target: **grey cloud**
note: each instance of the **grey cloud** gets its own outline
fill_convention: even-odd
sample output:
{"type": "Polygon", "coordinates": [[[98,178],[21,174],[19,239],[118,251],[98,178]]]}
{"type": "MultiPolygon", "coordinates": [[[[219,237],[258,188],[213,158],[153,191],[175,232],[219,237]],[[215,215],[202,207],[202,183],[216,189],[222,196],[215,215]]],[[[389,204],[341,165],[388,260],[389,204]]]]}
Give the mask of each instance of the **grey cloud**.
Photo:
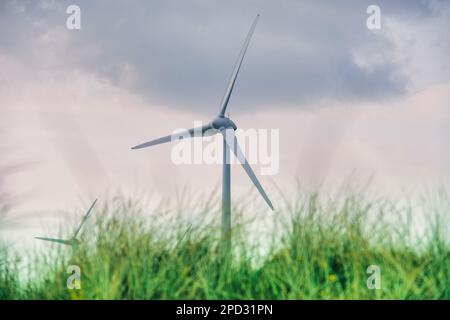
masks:
{"type": "MultiPolygon", "coordinates": [[[[231,112],[238,112],[244,104],[247,110],[252,107],[285,106],[299,107],[316,99],[384,99],[404,93],[409,81],[401,72],[401,62],[388,58],[392,44],[382,31],[372,32],[365,27],[366,9],[374,1],[216,1],[72,1],[8,1],[0,3],[0,49],[30,62],[33,70],[43,67],[58,70],[69,68],[90,72],[120,87],[126,88],[143,96],[151,102],[157,102],[175,108],[187,108],[207,113],[215,112],[245,35],[255,14],[260,12],[262,17],[244,63],[232,101],[231,112]],[[82,31],[65,30],[65,8],[74,2],[82,8],[82,31]],[[355,62],[354,52],[362,48],[379,52],[384,60],[368,69],[355,62]]],[[[378,1],[383,14],[404,19],[422,19],[434,14],[439,1],[385,1],[378,1]]]]}

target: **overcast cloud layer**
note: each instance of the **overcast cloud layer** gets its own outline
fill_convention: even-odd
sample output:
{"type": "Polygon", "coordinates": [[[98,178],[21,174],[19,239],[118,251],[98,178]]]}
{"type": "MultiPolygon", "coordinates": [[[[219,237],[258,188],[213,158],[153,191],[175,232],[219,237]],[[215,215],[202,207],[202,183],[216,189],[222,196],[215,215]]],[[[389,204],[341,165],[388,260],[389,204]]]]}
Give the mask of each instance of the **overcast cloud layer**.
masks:
{"type": "Polygon", "coordinates": [[[254,108],[283,107],[304,108],[306,103],[312,101],[318,105],[325,100],[364,101],[396,98],[435,82],[448,80],[450,69],[448,59],[432,55],[442,55],[450,50],[450,39],[445,31],[450,29],[450,14],[449,3],[445,1],[421,1],[417,0],[377,1],[382,13],[382,30],[372,31],[366,28],[366,8],[374,1],[160,1],[17,1],[7,0],[0,3],[0,52],[14,56],[26,63],[32,76],[38,76],[41,72],[52,70],[46,77],[59,77],[66,69],[88,72],[109,82],[115,86],[128,89],[153,103],[211,114],[216,110],[235,60],[250,25],[257,12],[262,15],[243,67],[232,103],[231,113],[254,108]],[[66,8],[70,4],[80,5],[82,12],[82,30],[70,32],[65,28],[66,8]],[[425,49],[427,53],[426,62],[416,55],[425,49]],[[441,70],[438,77],[433,69],[441,70]]]}

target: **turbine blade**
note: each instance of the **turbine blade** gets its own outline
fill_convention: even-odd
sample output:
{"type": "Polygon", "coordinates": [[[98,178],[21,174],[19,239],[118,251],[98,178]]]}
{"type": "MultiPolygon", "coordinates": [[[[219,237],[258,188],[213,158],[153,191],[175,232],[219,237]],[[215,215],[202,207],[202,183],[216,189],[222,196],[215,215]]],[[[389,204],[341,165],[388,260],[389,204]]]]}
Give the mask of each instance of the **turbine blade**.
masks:
{"type": "Polygon", "coordinates": [[[237,138],[233,129],[228,129],[220,131],[224,137],[227,144],[230,149],[235,155],[243,167],[247,174],[266,202],[271,209],[274,210],[272,203],[261,185],[255,174],[250,166],[238,144],[237,138]]]}
{"type": "Polygon", "coordinates": [[[169,135],[153,140],[144,143],[133,147],[130,149],[140,149],[160,144],[166,143],[172,141],[180,140],[184,138],[189,138],[197,136],[195,135],[206,136],[211,135],[215,133],[209,132],[213,129],[210,123],[201,127],[193,128],[179,133],[175,133],[171,135],[169,135]]]}
{"type": "Polygon", "coordinates": [[[171,141],[172,135],[168,135],[157,139],[146,142],[136,146],[134,146],[130,149],[139,149],[155,145],[166,143],[171,141]]]}
{"type": "Polygon", "coordinates": [[[35,237],[35,239],[37,239],[45,241],[53,242],[66,245],[70,245],[71,244],[70,241],[61,239],[48,238],[44,237],[35,237]]]}
{"type": "Polygon", "coordinates": [[[245,55],[246,51],[248,47],[259,17],[259,13],[255,19],[248,33],[243,46],[241,50],[230,78],[229,82],[221,103],[219,115],[224,115],[231,95],[235,84],[236,79],[238,74],[245,55]]]}
{"type": "Polygon", "coordinates": [[[90,215],[90,214],[98,199],[95,199],[93,203],[91,205],[84,217],[83,217],[81,222],[77,229],[76,230],[72,238],[73,239],[75,239],[82,227],[85,222],[90,215]]]}

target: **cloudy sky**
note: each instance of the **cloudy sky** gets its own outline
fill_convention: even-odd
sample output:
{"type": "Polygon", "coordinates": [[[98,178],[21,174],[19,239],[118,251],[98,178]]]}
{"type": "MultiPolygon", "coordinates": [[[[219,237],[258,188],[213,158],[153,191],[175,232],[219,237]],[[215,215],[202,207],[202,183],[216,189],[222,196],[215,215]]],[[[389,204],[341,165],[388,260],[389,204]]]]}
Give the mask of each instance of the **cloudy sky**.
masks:
{"type": "MultiPolygon", "coordinates": [[[[287,191],[298,179],[305,188],[326,181],[337,186],[353,172],[362,177],[374,176],[373,187],[387,193],[424,186],[447,184],[450,178],[450,58],[450,2],[437,0],[351,1],[284,0],[278,1],[70,1],[1,0],[0,5],[0,140],[2,166],[21,164],[21,169],[3,179],[8,192],[15,197],[13,211],[24,212],[79,208],[93,198],[121,190],[128,194],[172,195],[186,185],[196,191],[208,192],[221,181],[220,165],[177,165],[171,162],[172,144],[131,152],[130,146],[171,133],[174,129],[192,127],[195,121],[208,121],[217,114],[220,101],[236,58],[251,23],[258,12],[261,16],[238,79],[228,110],[235,123],[242,128],[279,129],[279,171],[275,175],[259,177],[269,191],[275,184],[287,191]],[[81,30],[68,30],[66,8],[73,3],[81,8],[81,30]],[[368,30],[366,8],[373,3],[381,8],[381,30],[368,30]]],[[[242,169],[237,167],[233,171],[233,195],[250,190],[251,186],[242,169]]]]}

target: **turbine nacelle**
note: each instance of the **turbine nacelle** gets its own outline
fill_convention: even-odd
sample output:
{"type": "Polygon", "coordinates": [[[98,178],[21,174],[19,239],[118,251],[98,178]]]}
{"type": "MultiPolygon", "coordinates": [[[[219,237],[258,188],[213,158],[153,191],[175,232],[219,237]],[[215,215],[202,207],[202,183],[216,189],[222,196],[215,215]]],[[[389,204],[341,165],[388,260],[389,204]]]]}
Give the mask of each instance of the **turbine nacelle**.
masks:
{"type": "Polygon", "coordinates": [[[220,115],[214,119],[211,123],[211,127],[214,129],[221,131],[225,129],[231,129],[235,130],[238,128],[237,127],[233,121],[229,118],[222,115],[220,115]]]}
{"type": "Polygon", "coordinates": [[[69,241],[71,245],[75,246],[79,246],[81,243],[82,242],[78,239],[75,238],[69,241]]]}

